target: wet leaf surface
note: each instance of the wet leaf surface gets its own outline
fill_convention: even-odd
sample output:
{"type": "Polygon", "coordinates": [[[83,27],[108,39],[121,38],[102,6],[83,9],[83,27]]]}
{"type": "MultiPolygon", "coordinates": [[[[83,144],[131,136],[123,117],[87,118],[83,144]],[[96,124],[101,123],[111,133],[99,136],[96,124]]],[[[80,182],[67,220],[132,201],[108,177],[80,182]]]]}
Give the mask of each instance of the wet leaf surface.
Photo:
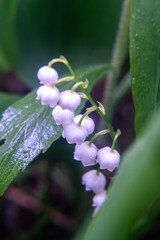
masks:
{"type": "Polygon", "coordinates": [[[139,134],[142,129],[149,118],[155,111],[157,108],[159,100],[159,92],[160,70],[160,27],[160,15],[159,17],[160,1],[158,0],[153,1],[147,0],[133,0],[132,3],[131,14],[130,37],[130,51],[131,71],[132,87],[132,91],[136,114],[135,119],[135,125],[136,133],[139,134]]]}

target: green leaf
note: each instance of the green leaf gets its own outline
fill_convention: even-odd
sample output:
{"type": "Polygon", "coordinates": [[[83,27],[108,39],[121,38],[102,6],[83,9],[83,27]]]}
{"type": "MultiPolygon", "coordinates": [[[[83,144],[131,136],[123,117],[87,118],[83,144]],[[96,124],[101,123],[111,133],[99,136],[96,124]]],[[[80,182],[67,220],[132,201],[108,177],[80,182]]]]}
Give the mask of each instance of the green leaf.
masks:
{"type": "Polygon", "coordinates": [[[21,96],[17,95],[11,94],[0,92],[0,114],[10,105],[12,104],[21,98],[21,96]]]}
{"type": "Polygon", "coordinates": [[[141,131],[144,125],[148,119],[155,111],[157,107],[158,103],[158,89],[160,77],[160,17],[159,13],[160,5],[160,0],[149,1],[151,0],[132,0],[131,14],[130,37],[130,55],[131,69],[132,87],[133,97],[135,108],[135,127],[137,135],[141,131]]]}
{"type": "Polygon", "coordinates": [[[15,27],[16,29],[15,22],[16,14],[19,0],[5,0],[7,1],[1,0],[0,3],[0,27],[1,31],[0,46],[0,55],[1,59],[0,68],[2,70],[6,70],[4,69],[9,68],[9,64],[10,65],[15,68],[16,67],[18,67],[18,60],[17,62],[18,56],[18,48],[16,32],[15,27]]]}
{"type": "Polygon", "coordinates": [[[104,240],[108,239],[111,240],[122,240],[135,239],[131,234],[133,230],[138,230],[138,226],[148,223],[153,217],[160,212],[160,193],[159,189],[160,181],[160,163],[159,159],[160,153],[160,149],[159,145],[160,139],[160,135],[158,129],[160,129],[160,113],[149,122],[145,130],[145,131],[122,157],[120,166],[109,188],[107,198],[100,210],[91,223],[87,233],[84,239],[87,240],[95,240],[99,239],[104,240]]]}
{"type": "Polygon", "coordinates": [[[91,214],[87,215],[85,219],[84,219],[82,224],[76,233],[76,234],[73,239],[74,240],[82,240],[84,237],[88,226],[91,220],[91,215],[89,215],[91,214]]]}
{"type": "MultiPolygon", "coordinates": [[[[0,195],[2,195],[5,190],[10,183],[20,170],[24,170],[29,163],[39,154],[46,151],[54,141],[60,137],[62,132],[62,127],[56,125],[51,114],[52,109],[47,106],[41,106],[40,101],[36,101],[36,90],[35,90],[8,108],[3,114],[0,123],[0,145],[0,195]]],[[[105,64],[101,64],[79,70],[76,73],[76,74],[80,81],[85,80],[85,78],[89,78],[90,82],[89,88],[91,88],[97,79],[105,73],[109,66],[105,64]]],[[[58,87],[61,91],[65,89],[70,89],[73,83],[69,82],[58,85],[58,87]]],[[[84,106],[85,100],[83,100],[81,105],[78,109],[78,112],[84,106]]]]}

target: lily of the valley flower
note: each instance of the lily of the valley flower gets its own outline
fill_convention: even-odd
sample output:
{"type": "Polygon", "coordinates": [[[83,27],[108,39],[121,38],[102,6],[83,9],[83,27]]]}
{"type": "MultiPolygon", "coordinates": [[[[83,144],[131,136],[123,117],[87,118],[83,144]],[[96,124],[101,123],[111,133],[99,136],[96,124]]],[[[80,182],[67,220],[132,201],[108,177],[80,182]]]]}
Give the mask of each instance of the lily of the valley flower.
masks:
{"type": "Polygon", "coordinates": [[[46,86],[42,86],[40,87],[39,87],[37,91],[37,95],[36,99],[39,100],[41,100],[41,104],[44,105],[48,105],[52,108],[55,107],[59,100],[60,95],[59,92],[58,88],[55,87],[53,88],[46,86]]]}
{"type": "Polygon", "coordinates": [[[97,154],[97,162],[99,163],[100,167],[100,169],[106,169],[110,171],[111,172],[117,168],[119,164],[120,160],[120,155],[114,148],[113,152],[110,147],[105,147],[101,149],[100,149],[97,154]]]}
{"type": "Polygon", "coordinates": [[[67,109],[62,109],[61,106],[57,105],[52,112],[52,115],[56,123],[56,125],[63,125],[63,126],[72,122],[74,116],[74,112],[71,111],[67,109]]]}
{"type": "Polygon", "coordinates": [[[88,82],[87,78],[85,82],[78,82],[76,77],[71,68],[68,62],[64,57],[60,57],[49,62],[48,66],[44,66],[39,69],[37,73],[37,76],[43,86],[39,87],[37,91],[37,95],[36,99],[41,100],[41,105],[48,105],[53,108],[52,115],[55,121],[56,125],[62,125],[63,127],[62,137],[66,138],[66,141],[70,144],[76,144],[74,154],[74,159],[81,162],[84,167],[90,166],[99,163],[99,169],[97,170],[91,170],[85,173],[82,177],[82,183],[85,187],[86,191],[93,191],[95,194],[93,198],[93,207],[95,207],[94,211],[93,216],[96,214],[106,198],[106,193],[105,186],[107,182],[106,177],[100,171],[100,169],[107,169],[111,172],[118,167],[120,160],[120,155],[114,148],[117,139],[121,132],[118,128],[113,140],[112,147],[105,147],[99,150],[93,142],[96,137],[100,136],[109,132],[109,129],[105,129],[93,135],[89,142],[85,140],[88,136],[94,132],[95,126],[93,119],[88,116],[91,112],[99,110],[101,114],[105,115],[105,110],[101,103],[98,102],[99,108],[94,102],[91,107],[87,108],[84,114],[80,114],[74,117],[74,111],[78,108],[81,103],[81,97],[86,97],[89,101],[91,97],[90,97],[87,92],[82,93],[77,93],[75,90],[79,87],[86,91],[89,82],[88,82]],[[51,67],[55,62],[60,62],[65,64],[68,68],[72,76],[65,77],[58,80],[58,74],[55,69],[51,67]],[[74,81],[75,83],[71,89],[59,92],[57,85],[65,81],[74,81]]]}
{"type": "Polygon", "coordinates": [[[64,109],[69,109],[71,111],[75,111],[78,106],[79,106],[81,102],[81,98],[78,93],[74,92],[71,92],[70,90],[66,90],[62,92],[61,92],[60,96],[59,105],[64,109]]]}
{"type": "Polygon", "coordinates": [[[77,145],[75,146],[74,159],[77,160],[81,161],[84,167],[88,166],[94,165],[96,164],[97,148],[95,145],[95,144],[92,143],[90,147],[89,145],[89,141],[86,141],[84,142],[79,145],[77,145]]]}
{"type": "Polygon", "coordinates": [[[95,195],[94,196],[92,200],[93,204],[91,205],[96,208],[94,210],[93,216],[95,216],[99,209],[101,207],[107,196],[106,195],[106,190],[103,191],[95,195]]]}
{"type": "Polygon", "coordinates": [[[80,144],[84,141],[87,136],[87,132],[84,126],[79,126],[74,122],[72,121],[71,123],[64,126],[63,133],[64,131],[63,135],[66,139],[69,144],[80,144]]]}
{"type": "MultiPolygon", "coordinates": [[[[85,118],[83,119],[81,125],[85,127],[87,131],[87,132],[89,136],[92,132],[93,133],[95,127],[95,123],[94,123],[93,119],[88,116],[87,117],[83,117],[85,118]]],[[[80,120],[83,115],[82,114],[78,114],[80,115],[75,116],[73,120],[76,124],[78,124],[80,120]]]]}
{"type": "Polygon", "coordinates": [[[56,70],[52,68],[47,66],[44,66],[40,68],[37,73],[37,76],[40,81],[40,84],[43,84],[47,86],[51,86],[52,84],[57,82],[58,78],[58,74],[56,70]]]}
{"type": "Polygon", "coordinates": [[[100,172],[97,174],[97,170],[91,170],[87,172],[82,176],[82,184],[86,185],[85,186],[86,191],[92,191],[97,194],[98,193],[102,192],[104,190],[106,183],[106,179],[104,175],[100,172]]]}

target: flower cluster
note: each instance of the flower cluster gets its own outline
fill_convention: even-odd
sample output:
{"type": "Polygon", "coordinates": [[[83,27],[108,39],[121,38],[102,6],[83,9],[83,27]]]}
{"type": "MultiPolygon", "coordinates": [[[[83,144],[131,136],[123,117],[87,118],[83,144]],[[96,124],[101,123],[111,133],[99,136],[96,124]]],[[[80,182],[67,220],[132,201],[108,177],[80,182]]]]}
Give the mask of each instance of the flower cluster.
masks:
{"type": "MultiPolygon", "coordinates": [[[[75,91],[77,87],[81,85],[83,90],[87,88],[87,82],[82,82],[78,83],[77,80],[75,84],[71,89],[60,92],[56,86],[59,82],[66,81],[75,81],[75,76],[71,70],[72,76],[61,79],[58,79],[58,74],[55,69],[48,65],[49,66],[44,66],[39,69],[37,76],[40,81],[41,86],[37,89],[37,99],[40,100],[42,105],[48,105],[53,108],[52,115],[57,125],[63,125],[63,131],[62,135],[66,140],[69,144],[76,144],[74,154],[74,160],[81,161],[84,167],[96,165],[98,162],[99,166],[98,170],[93,169],[85,173],[82,177],[82,183],[85,187],[86,191],[93,191],[95,195],[94,194],[93,201],[93,207],[95,207],[94,215],[95,215],[106,198],[106,192],[105,187],[107,182],[106,178],[100,170],[102,169],[106,169],[111,172],[115,170],[118,166],[120,161],[120,155],[114,148],[115,143],[116,139],[120,133],[120,130],[115,136],[113,142],[112,147],[106,147],[99,149],[97,147],[93,142],[96,137],[109,132],[109,130],[104,130],[96,134],[92,137],[90,141],[86,141],[87,137],[94,132],[95,126],[93,119],[88,116],[91,112],[99,109],[104,115],[104,110],[101,103],[98,107],[95,103],[92,107],[88,108],[84,114],[75,115],[74,111],[77,109],[81,102],[81,96],[75,91]]],[[[59,61],[70,67],[67,62],[64,58],[59,61]]],[[[54,63],[59,60],[54,60],[51,62],[54,63]]]]}

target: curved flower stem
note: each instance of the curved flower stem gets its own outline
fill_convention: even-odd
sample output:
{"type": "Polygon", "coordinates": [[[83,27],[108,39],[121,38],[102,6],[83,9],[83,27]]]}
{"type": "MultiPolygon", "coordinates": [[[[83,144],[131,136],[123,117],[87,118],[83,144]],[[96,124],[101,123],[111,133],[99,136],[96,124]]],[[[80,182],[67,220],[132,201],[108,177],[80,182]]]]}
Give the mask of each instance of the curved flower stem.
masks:
{"type": "Polygon", "coordinates": [[[94,135],[89,142],[88,146],[91,146],[93,142],[95,139],[96,138],[99,136],[101,136],[107,133],[109,133],[109,130],[107,129],[105,129],[95,134],[94,135]]]}
{"type": "Polygon", "coordinates": [[[99,175],[100,171],[100,166],[97,170],[96,176],[97,175],[99,175]]]}
{"type": "Polygon", "coordinates": [[[96,110],[99,114],[106,124],[110,132],[112,138],[114,138],[115,132],[111,124],[109,119],[106,114],[104,115],[99,108],[89,93],[87,89],[85,89],[84,92],[88,98],[88,99],[92,105],[96,107],[96,110]]]}
{"type": "Polygon", "coordinates": [[[60,83],[65,82],[73,81],[74,79],[74,77],[72,76],[67,76],[69,77],[65,77],[60,79],[55,83],[54,83],[50,86],[53,87],[60,83]]]}
{"type": "MultiPolygon", "coordinates": [[[[76,82],[71,89],[72,94],[75,90],[77,88],[84,85],[84,82],[80,81],[82,82],[76,82]]],[[[73,78],[74,80],[74,77],[73,78]]]]}
{"type": "MultiPolygon", "coordinates": [[[[96,110],[99,114],[106,124],[109,130],[110,134],[112,138],[113,139],[115,135],[115,132],[111,124],[109,119],[105,113],[105,116],[97,105],[96,103],[91,96],[87,89],[85,89],[82,87],[80,87],[84,90],[83,91],[92,105],[93,106],[97,109],[96,110]]],[[[66,66],[67,66],[72,76],[74,76],[74,80],[77,82],[79,82],[78,78],[77,77],[69,64],[68,61],[67,62],[66,66]]]]}
{"type": "MultiPolygon", "coordinates": [[[[87,88],[82,85],[80,86],[83,91],[92,105],[93,107],[94,105],[95,109],[99,114],[106,124],[109,130],[110,134],[112,138],[113,139],[114,139],[115,133],[115,132],[109,120],[109,119],[106,114],[105,115],[99,106],[98,106],[91,96],[87,89],[87,88]]],[[[73,77],[73,80],[77,83],[79,84],[79,81],[77,77],[71,67],[69,63],[65,57],[61,56],[59,57],[61,58],[56,58],[52,60],[48,63],[49,68],[50,67],[55,63],[60,62],[66,65],[69,71],[73,77]]],[[[85,83],[84,81],[84,85],[87,85],[88,87],[88,81],[87,79],[85,83]]],[[[68,78],[72,80],[72,77],[70,77],[68,78]]]]}
{"type": "Polygon", "coordinates": [[[67,64],[67,60],[60,58],[54,58],[56,59],[52,59],[48,64],[48,67],[51,67],[54,63],[58,63],[58,62],[62,63],[66,65],[67,64]]]}
{"type": "Polygon", "coordinates": [[[115,135],[115,136],[113,140],[112,147],[111,148],[111,152],[115,151],[114,150],[117,138],[120,136],[121,132],[118,128],[115,135]]]}
{"type": "Polygon", "coordinates": [[[81,124],[84,118],[88,116],[90,113],[96,110],[96,108],[97,107],[93,106],[89,108],[87,108],[87,110],[82,116],[78,124],[78,126],[81,126],[81,124]]]}

